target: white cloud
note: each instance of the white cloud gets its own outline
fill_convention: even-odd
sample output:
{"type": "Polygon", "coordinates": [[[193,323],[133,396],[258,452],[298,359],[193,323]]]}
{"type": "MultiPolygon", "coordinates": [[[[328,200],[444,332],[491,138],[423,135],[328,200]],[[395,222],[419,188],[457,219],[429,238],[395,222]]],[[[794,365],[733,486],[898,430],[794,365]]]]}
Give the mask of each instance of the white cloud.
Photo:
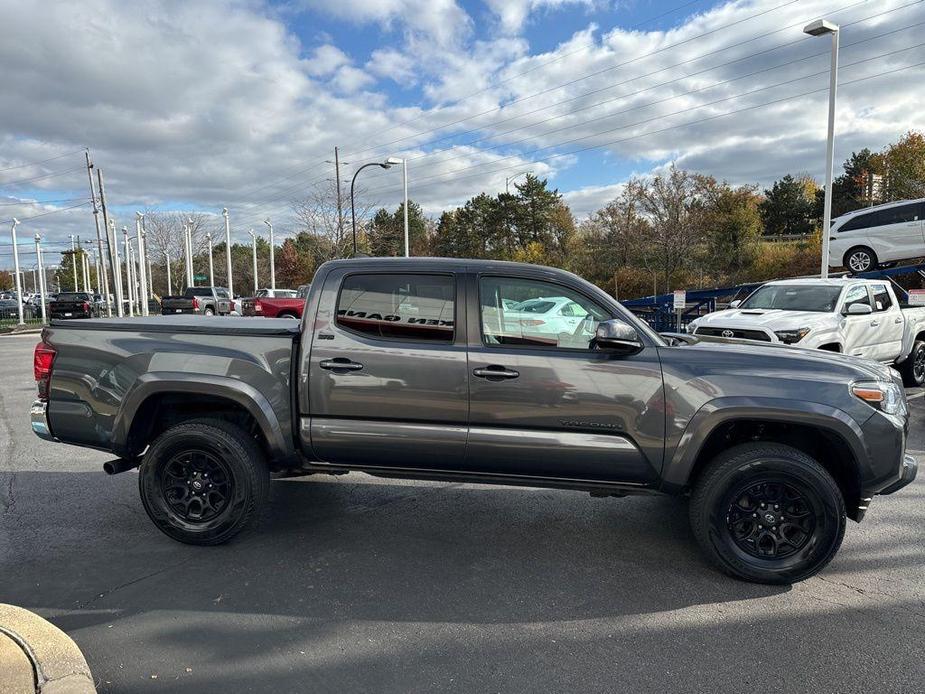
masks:
{"type": "Polygon", "coordinates": [[[315,48],[312,53],[312,57],[305,62],[310,75],[323,77],[329,76],[340,68],[351,63],[351,59],[345,53],[335,46],[330,44],[325,44],[315,48]]]}
{"type": "Polygon", "coordinates": [[[338,69],[333,81],[339,90],[343,92],[350,93],[357,91],[366,87],[375,82],[374,78],[362,70],[351,66],[343,66],[338,69]]]}
{"type": "Polygon", "coordinates": [[[415,70],[415,59],[394,49],[377,49],[372,52],[370,60],[366,63],[366,69],[371,73],[379,77],[388,79],[408,87],[417,83],[417,76],[415,70]]]}
{"type": "Polygon", "coordinates": [[[486,4],[497,17],[503,31],[513,33],[520,31],[531,14],[540,11],[551,11],[564,9],[568,6],[584,5],[587,9],[597,4],[595,0],[486,0],[486,4]]]}

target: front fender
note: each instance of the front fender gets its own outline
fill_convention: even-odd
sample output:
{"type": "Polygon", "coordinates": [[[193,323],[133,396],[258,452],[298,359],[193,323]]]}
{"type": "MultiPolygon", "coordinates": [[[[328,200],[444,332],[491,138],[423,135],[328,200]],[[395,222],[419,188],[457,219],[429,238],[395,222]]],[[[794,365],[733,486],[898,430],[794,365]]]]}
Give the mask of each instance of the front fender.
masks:
{"type": "Polygon", "coordinates": [[[766,421],[805,425],[824,430],[836,435],[848,445],[858,465],[866,465],[869,457],[861,427],[854,418],[837,408],[812,402],[769,397],[732,396],[717,398],[705,403],[690,419],[674,450],[666,450],[666,464],[661,478],[664,491],[677,491],[687,486],[701,450],[711,434],[721,425],[737,420],[766,421]]]}
{"type": "Polygon", "coordinates": [[[196,374],[195,381],[190,380],[189,375],[175,372],[142,373],[122,400],[121,405],[114,419],[112,434],[112,450],[120,455],[130,455],[136,452],[129,451],[129,433],[136,415],[145,401],[152,396],[164,393],[176,393],[194,397],[198,395],[227,398],[248,411],[254,418],[268,444],[271,457],[275,459],[288,458],[293,452],[293,445],[286,440],[278,416],[265,396],[249,384],[233,378],[218,375],[196,374]]]}

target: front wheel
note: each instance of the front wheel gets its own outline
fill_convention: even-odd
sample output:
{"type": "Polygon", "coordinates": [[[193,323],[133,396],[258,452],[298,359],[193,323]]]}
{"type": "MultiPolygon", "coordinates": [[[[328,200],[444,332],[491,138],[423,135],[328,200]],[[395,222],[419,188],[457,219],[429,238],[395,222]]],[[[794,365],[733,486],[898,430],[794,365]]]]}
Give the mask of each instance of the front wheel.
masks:
{"type": "Polygon", "coordinates": [[[726,573],[748,581],[771,584],[789,584],[807,579],[826,566],[840,547],[846,527],[845,504],[837,484],[820,464],[802,452],[785,445],[770,443],[750,443],[733,447],[715,458],[700,477],[691,496],[690,517],[693,531],[700,546],[713,562],[726,573]]]}
{"type": "Polygon", "coordinates": [[[900,369],[905,385],[911,387],[918,387],[925,384],[925,341],[916,340],[914,343],[910,354],[902,364],[900,369]]]}
{"type": "Polygon", "coordinates": [[[268,497],[269,474],[264,455],[254,439],[239,427],[221,420],[201,419],[172,427],[159,436],[145,455],[139,470],[139,490],[145,510],[158,529],[174,539],[188,544],[213,545],[226,542],[257,518],[268,497]]]}

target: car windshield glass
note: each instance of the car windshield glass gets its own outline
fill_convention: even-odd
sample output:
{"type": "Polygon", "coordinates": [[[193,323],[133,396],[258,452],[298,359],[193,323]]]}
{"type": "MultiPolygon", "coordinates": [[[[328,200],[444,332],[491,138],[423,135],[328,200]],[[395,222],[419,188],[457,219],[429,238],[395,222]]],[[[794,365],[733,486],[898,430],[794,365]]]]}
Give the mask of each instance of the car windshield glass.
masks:
{"type": "Polygon", "coordinates": [[[833,312],[843,287],[822,285],[800,285],[770,284],[761,287],[749,296],[739,307],[743,309],[773,309],[818,312],[833,312]]]}
{"type": "Polygon", "coordinates": [[[62,302],[69,301],[89,301],[90,299],[89,295],[85,293],[62,293],[57,296],[57,300],[62,302]]]}

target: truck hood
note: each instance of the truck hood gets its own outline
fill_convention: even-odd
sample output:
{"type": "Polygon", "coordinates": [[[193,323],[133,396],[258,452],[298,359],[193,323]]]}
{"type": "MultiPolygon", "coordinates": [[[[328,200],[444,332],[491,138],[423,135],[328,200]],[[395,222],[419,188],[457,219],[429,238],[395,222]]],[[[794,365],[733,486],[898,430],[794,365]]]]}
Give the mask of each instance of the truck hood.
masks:
{"type": "Polygon", "coordinates": [[[834,322],[835,314],[826,312],[797,311],[774,309],[729,309],[708,314],[695,320],[696,326],[722,327],[754,327],[781,330],[820,326],[834,322]]]}

